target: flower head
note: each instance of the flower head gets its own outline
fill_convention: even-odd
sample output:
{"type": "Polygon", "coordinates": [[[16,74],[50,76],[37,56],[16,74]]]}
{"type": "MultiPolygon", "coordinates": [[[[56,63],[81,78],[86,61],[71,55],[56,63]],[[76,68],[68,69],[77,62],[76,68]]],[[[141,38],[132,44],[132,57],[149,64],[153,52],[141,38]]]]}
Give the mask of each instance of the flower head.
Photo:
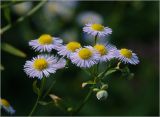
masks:
{"type": "Polygon", "coordinates": [[[97,36],[99,37],[103,37],[107,36],[112,33],[112,29],[111,29],[107,27],[102,26],[104,25],[94,23],[92,24],[86,24],[86,25],[83,29],[83,31],[93,36],[99,35],[97,36]]]}
{"type": "Polygon", "coordinates": [[[77,20],[80,25],[84,26],[85,24],[92,23],[101,23],[99,24],[103,23],[103,19],[101,15],[97,13],[89,11],[87,12],[82,12],[82,13],[78,15],[77,20]]]}
{"type": "Polygon", "coordinates": [[[127,63],[134,64],[134,65],[139,63],[139,61],[137,55],[130,50],[125,48],[123,48],[114,52],[115,57],[122,61],[122,62],[127,63]]]}
{"type": "Polygon", "coordinates": [[[39,56],[35,57],[30,61],[26,61],[25,65],[24,66],[24,70],[29,77],[33,77],[31,78],[38,77],[40,79],[42,79],[43,77],[47,77],[51,74],[49,73],[55,73],[56,71],[57,70],[62,68],[65,67],[66,61],[64,59],[60,58],[60,59],[56,57],[49,55],[37,55],[39,56]]]}
{"type": "Polygon", "coordinates": [[[99,54],[96,50],[95,52],[95,49],[91,46],[86,46],[83,48],[79,48],[81,49],[76,50],[76,52],[72,53],[70,58],[73,63],[80,67],[87,68],[88,68],[94,65],[95,64],[97,64],[97,60],[98,60],[100,55],[99,54]]]}
{"type": "Polygon", "coordinates": [[[12,8],[15,13],[19,15],[23,15],[27,13],[32,7],[33,6],[31,1],[26,1],[28,2],[17,3],[19,4],[12,5],[12,8]]]}
{"type": "Polygon", "coordinates": [[[14,114],[15,112],[15,111],[8,101],[5,99],[1,99],[0,97],[0,104],[5,110],[7,112],[11,114],[14,114]]]}
{"type": "Polygon", "coordinates": [[[58,54],[62,55],[63,56],[68,56],[66,57],[70,58],[70,56],[73,52],[77,51],[75,50],[81,48],[81,44],[78,42],[73,41],[71,42],[70,42],[64,46],[65,45],[60,46],[57,50],[58,50],[58,54]]]}
{"type": "Polygon", "coordinates": [[[98,59],[102,62],[110,60],[110,59],[114,58],[113,53],[116,49],[116,47],[109,44],[103,45],[105,44],[97,44],[93,47],[100,53],[100,59],[98,59]]]}
{"type": "Polygon", "coordinates": [[[42,52],[46,52],[44,51],[51,52],[52,50],[53,49],[57,49],[57,47],[61,45],[62,41],[62,40],[56,37],[52,37],[52,36],[48,34],[45,34],[41,35],[38,39],[34,40],[31,40],[29,43],[30,46],[37,51],[42,52]]]}
{"type": "Polygon", "coordinates": [[[66,1],[62,1],[54,0],[56,1],[50,0],[44,5],[44,9],[45,15],[46,15],[52,18],[53,16],[53,18],[57,16],[59,16],[64,19],[67,20],[71,19],[74,14],[76,6],[77,6],[77,1],[68,1],[70,2],[66,1]]]}

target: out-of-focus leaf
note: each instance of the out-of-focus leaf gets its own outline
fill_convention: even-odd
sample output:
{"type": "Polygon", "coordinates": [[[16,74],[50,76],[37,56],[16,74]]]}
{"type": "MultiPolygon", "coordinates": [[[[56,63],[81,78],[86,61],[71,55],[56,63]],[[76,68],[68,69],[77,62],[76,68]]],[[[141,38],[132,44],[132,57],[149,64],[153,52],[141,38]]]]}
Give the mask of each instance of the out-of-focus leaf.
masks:
{"type": "Polygon", "coordinates": [[[4,67],[1,63],[0,66],[0,70],[4,70],[4,67]]]}
{"type": "Polygon", "coordinates": [[[40,95],[40,90],[37,86],[37,81],[36,79],[33,83],[33,91],[38,95],[40,95]]]}
{"type": "Polygon", "coordinates": [[[2,50],[3,50],[11,54],[16,56],[23,57],[23,58],[26,57],[26,54],[20,50],[7,43],[2,43],[1,46],[2,50]]]}
{"type": "Polygon", "coordinates": [[[11,23],[10,10],[7,6],[4,11],[4,14],[5,18],[9,24],[11,23]]]}
{"type": "Polygon", "coordinates": [[[117,71],[116,69],[110,69],[112,70],[108,70],[104,76],[105,77],[117,71]]]}
{"type": "Polygon", "coordinates": [[[82,84],[82,88],[83,88],[87,85],[89,85],[96,84],[92,81],[86,81],[88,82],[83,82],[82,84]]]}
{"type": "Polygon", "coordinates": [[[37,102],[41,105],[45,106],[51,103],[49,102],[41,101],[37,102]]]}
{"type": "Polygon", "coordinates": [[[108,84],[103,84],[101,88],[101,90],[104,90],[108,89],[108,84]]]}

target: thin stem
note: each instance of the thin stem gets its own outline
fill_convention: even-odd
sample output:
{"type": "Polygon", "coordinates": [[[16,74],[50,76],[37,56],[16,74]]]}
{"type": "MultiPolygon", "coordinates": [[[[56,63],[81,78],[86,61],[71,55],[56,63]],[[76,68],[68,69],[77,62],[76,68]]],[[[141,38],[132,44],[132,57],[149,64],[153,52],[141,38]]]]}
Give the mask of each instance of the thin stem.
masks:
{"type": "Polygon", "coordinates": [[[75,110],[73,114],[77,114],[82,108],[86,103],[90,97],[92,93],[92,87],[88,93],[79,107],[75,110]]]}
{"type": "Polygon", "coordinates": [[[49,93],[56,82],[55,78],[52,82],[52,83],[42,98],[44,99],[48,94],[49,93]]]}
{"type": "Polygon", "coordinates": [[[32,15],[42,7],[47,1],[48,0],[42,0],[41,2],[32,9],[27,13],[25,13],[27,14],[17,19],[13,24],[9,24],[4,27],[0,30],[0,35],[1,35],[15,25],[20,22],[21,22],[28,17],[32,15]]]}
{"type": "Polygon", "coordinates": [[[39,95],[31,111],[29,115],[29,117],[33,114],[38,104],[40,97],[39,95]]]}
{"type": "Polygon", "coordinates": [[[98,32],[97,35],[96,34],[94,41],[95,39],[95,46],[97,42],[98,32]]]}
{"type": "Polygon", "coordinates": [[[46,81],[46,80],[45,76],[43,79],[42,77],[40,88],[40,95],[39,93],[36,101],[29,115],[30,117],[34,112],[35,110],[38,105],[38,103],[43,93],[44,86],[46,81]]]}

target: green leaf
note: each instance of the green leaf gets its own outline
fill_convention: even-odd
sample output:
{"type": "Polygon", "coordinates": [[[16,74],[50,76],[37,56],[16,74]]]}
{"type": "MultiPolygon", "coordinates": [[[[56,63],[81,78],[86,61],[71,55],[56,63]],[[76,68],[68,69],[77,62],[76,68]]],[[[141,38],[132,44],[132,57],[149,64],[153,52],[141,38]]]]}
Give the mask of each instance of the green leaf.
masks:
{"type": "Polygon", "coordinates": [[[1,63],[0,66],[0,70],[4,70],[4,67],[1,63]]]}
{"type": "Polygon", "coordinates": [[[82,84],[82,88],[83,88],[87,85],[97,84],[95,82],[91,81],[86,81],[88,82],[83,82],[82,84]]]}
{"type": "Polygon", "coordinates": [[[51,103],[49,102],[41,101],[37,102],[41,105],[45,106],[51,103]]]}
{"type": "Polygon", "coordinates": [[[16,56],[23,57],[23,58],[26,57],[26,54],[20,50],[16,48],[11,45],[6,43],[2,43],[1,46],[2,50],[3,50],[11,54],[16,56]]]}
{"type": "Polygon", "coordinates": [[[6,7],[4,11],[4,14],[5,18],[10,25],[11,22],[10,11],[9,7],[6,7]]]}
{"type": "Polygon", "coordinates": [[[112,70],[108,70],[105,75],[104,77],[105,77],[117,71],[116,69],[110,69],[112,70]]]}
{"type": "Polygon", "coordinates": [[[37,80],[34,81],[32,87],[33,85],[33,89],[34,93],[37,93],[35,94],[40,95],[40,90],[37,86],[37,80]]]}

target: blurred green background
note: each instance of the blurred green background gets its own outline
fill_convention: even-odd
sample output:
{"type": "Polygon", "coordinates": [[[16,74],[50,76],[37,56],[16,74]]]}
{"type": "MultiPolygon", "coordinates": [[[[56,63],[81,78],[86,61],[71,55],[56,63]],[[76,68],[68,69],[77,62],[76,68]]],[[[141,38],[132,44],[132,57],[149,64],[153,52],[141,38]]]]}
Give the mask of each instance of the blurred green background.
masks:
{"type": "MultiPolygon", "coordinates": [[[[119,48],[125,47],[134,51],[138,56],[140,60],[140,64],[133,66],[129,65],[130,70],[135,73],[135,77],[129,81],[125,78],[119,78],[119,74],[112,75],[108,82],[109,87],[108,92],[109,95],[106,101],[98,101],[94,93],[91,98],[78,115],[85,115],[96,116],[100,115],[102,116],[109,115],[118,116],[116,115],[125,116],[151,116],[149,115],[155,116],[159,114],[159,61],[158,57],[159,53],[158,49],[159,47],[159,1],[136,1],[116,2],[112,1],[90,2],[92,1],[82,2],[68,2],[66,3],[72,5],[65,8],[71,9],[69,15],[56,10],[56,5],[52,8],[52,7],[46,11],[45,4],[37,11],[29,17],[25,18],[25,20],[16,24],[11,28],[2,34],[1,35],[1,44],[7,43],[13,46],[23,52],[20,55],[16,56],[7,52],[13,49],[6,50],[3,45],[1,48],[1,63],[5,69],[1,71],[1,97],[6,99],[9,101],[16,111],[16,115],[28,115],[36,99],[36,95],[32,92],[32,84],[35,79],[31,79],[27,77],[23,70],[23,66],[26,60],[31,59],[32,57],[37,55],[28,45],[29,40],[36,39],[42,34],[47,33],[59,37],[64,38],[64,42],[68,42],[67,37],[63,37],[63,33],[69,30],[75,31],[75,36],[72,36],[68,31],[66,34],[70,40],[76,40],[82,42],[84,45],[90,43],[83,39],[84,37],[82,30],[82,26],[79,25],[77,21],[78,13],[90,11],[95,12],[103,17],[103,24],[112,28],[113,32],[109,37],[110,41],[119,48]],[[27,55],[25,58],[24,52],[27,55]]],[[[87,80],[89,76],[72,64],[68,69],[60,70],[49,78],[47,78],[48,85],[55,77],[57,81],[53,88],[52,93],[62,98],[71,106],[77,106],[89,90],[88,88],[81,89],[81,83],[87,80]]],[[[24,7],[13,8],[14,4],[20,4],[14,1],[3,1],[1,3],[1,29],[10,23],[13,24],[17,19],[36,6],[39,2],[33,2],[29,3],[30,6],[28,10],[23,13],[17,13],[23,10],[24,7]]],[[[51,104],[46,106],[38,106],[34,115],[67,115],[51,104]]],[[[3,110],[2,111],[2,115],[8,115],[3,110]]],[[[50,100],[49,96],[46,100],[50,100]]],[[[64,9],[57,9],[62,11],[64,9]]],[[[62,6],[62,3],[58,4],[62,6]]]]}

